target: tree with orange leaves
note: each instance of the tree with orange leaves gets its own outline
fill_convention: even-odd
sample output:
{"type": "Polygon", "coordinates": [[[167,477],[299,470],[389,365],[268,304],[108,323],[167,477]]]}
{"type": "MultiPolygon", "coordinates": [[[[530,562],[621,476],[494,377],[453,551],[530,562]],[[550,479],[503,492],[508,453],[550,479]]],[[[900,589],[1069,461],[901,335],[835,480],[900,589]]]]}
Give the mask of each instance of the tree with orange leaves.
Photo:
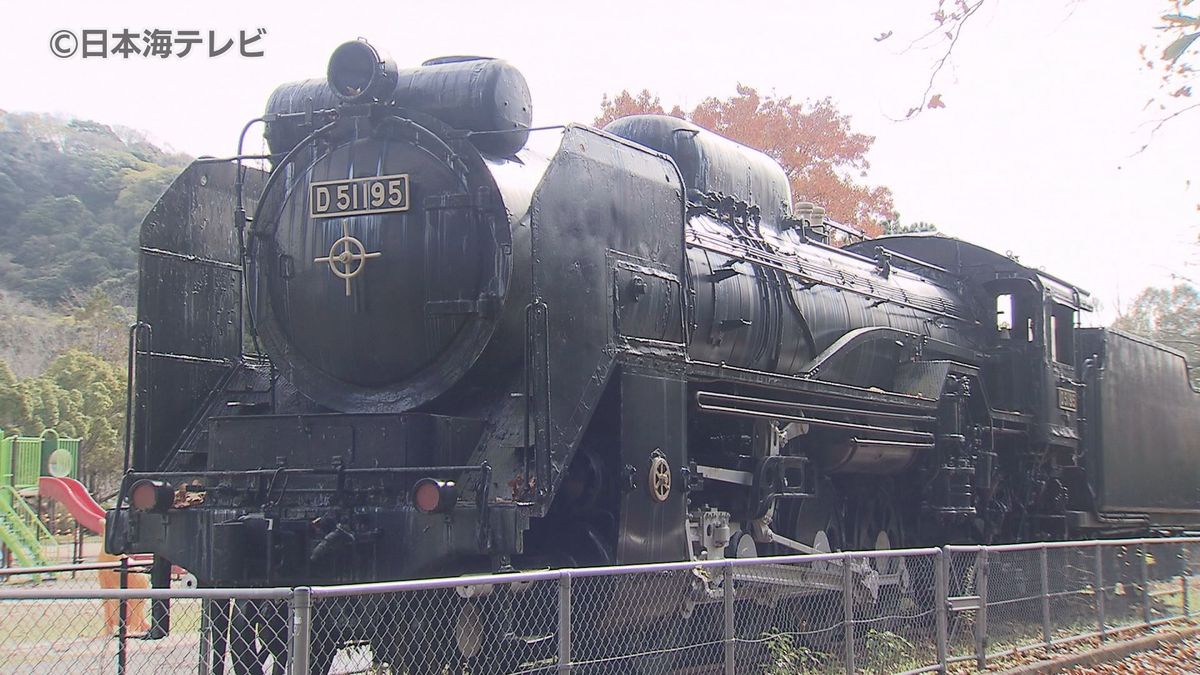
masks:
{"type": "Polygon", "coordinates": [[[735,95],[725,99],[707,98],[687,114],[676,104],[668,113],[657,96],[646,90],[634,94],[626,90],[613,97],[604,96],[595,125],[601,127],[620,117],[635,114],[667,114],[686,119],[750,147],[763,151],[782,165],[790,182],[795,202],[808,201],[824,206],[833,219],[856,226],[872,236],[882,233],[882,224],[892,216],[894,210],[891,191],[885,187],[865,185],[855,181],[865,175],[870,166],[866,156],[875,138],[851,130],[849,117],[840,113],[831,99],[798,102],[789,97],[762,96],[752,87],[739,85],[735,95]]]}

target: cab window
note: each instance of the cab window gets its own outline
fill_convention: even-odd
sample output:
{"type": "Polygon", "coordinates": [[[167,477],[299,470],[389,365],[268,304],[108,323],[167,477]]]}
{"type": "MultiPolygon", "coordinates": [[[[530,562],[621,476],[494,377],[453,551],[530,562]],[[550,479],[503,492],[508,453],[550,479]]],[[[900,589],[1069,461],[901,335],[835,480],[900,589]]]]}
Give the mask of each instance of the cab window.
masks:
{"type": "Polygon", "coordinates": [[[1002,344],[1021,343],[1026,344],[1035,342],[1037,335],[1036,323],[1034,318],[1037,304],[1032,302],[1028,294],[1016,293],[1000,293],[995,296],[995,320],[994,327],[997,343],[1002,344]]]}
{"type": "Polygon", "coordinates": [[[1054,362],[1070,365],[1074,365],[1074,331],[1075,313],[1073,309],[1064,305],[1054,303],[1051,310],[1049,335],[1051,355],[1054,362]]]}

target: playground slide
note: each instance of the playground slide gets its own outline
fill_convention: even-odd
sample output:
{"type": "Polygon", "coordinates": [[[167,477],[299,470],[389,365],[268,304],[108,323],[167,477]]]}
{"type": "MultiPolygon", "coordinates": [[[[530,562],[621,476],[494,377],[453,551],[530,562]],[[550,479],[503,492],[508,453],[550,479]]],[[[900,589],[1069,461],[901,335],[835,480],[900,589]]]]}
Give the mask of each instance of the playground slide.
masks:
{"type": "Polygon", "coordinates": [[[92,497],[87,491],[83,484],[73,478],[61,478],[42,476],[39,480],[39,495],[53,499],[66,507],[71,514],[81,526],[97,534],[103,531],[105,511],[92,497]]]}

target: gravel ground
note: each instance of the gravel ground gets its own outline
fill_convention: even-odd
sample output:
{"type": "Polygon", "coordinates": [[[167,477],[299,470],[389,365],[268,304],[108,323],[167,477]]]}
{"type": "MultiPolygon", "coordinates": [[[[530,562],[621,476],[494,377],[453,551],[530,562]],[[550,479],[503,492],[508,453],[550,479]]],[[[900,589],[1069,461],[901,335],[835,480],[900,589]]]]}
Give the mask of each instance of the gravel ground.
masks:
{"type": "Polygon", "coordinates": [[[1195,636],[1186,640],[1164,646],[1156,650],[1131,655],[1120,661],[1086,667],[1073,668],[1064,672],[1070,675],[1087,675],[1139,673],[1190,674],[1200,673],[1200,636],[1195,636]]]}
{"type": "MultiPolygon", "coordinates": [[[[1167,645],[1157,650],[1133,654],[1122,660],[1091,666],[1080,666],[1060,672],[1072,675],[1083,675],[1117,673],[1159,673],[1200,675],[1200,634],[1181,641],[1167,645]]],[[[949,675],[978,675],[982,672],[994,673],[1043,664],[1072,655],[1086,654],[1107,644],[1132,640],[1151,634],[1140,627],[1132,626],[1111,633],[1106,644],[1093,637],[1059,645],[1049,651],[1039,648],[1010,652],[1001,652],[989,657],[987,671],[976,670],[973,662],[959,662],[950,666],[949,675]]],[[[1186,630],[1200,625],[1193,620],[1160,627],[1154,634],[1161,634],[1186,630]]]]}

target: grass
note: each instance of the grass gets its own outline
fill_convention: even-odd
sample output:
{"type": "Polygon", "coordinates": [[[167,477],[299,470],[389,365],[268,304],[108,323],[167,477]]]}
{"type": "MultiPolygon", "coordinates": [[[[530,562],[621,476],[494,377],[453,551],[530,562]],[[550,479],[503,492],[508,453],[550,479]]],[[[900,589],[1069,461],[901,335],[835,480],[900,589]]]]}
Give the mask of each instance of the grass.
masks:
{"type": "MultiPolygon", "coordinates": [[[[0,612],[4,617],[0,630],[0,647],[7,648],[57,643],[76,640],[110,640],[113,634],[105,629],[104,600],[2,600],[0,604],[0,612]]],[[[200,602],[194,600],[172,601],[171,616],[173,634],[198,634],[200,625],[200,602]]],[[[115,612],[116,601],[110,601],[115,612]]],[[[149,602],[143,611],[149,613],[149,602]]]]}

